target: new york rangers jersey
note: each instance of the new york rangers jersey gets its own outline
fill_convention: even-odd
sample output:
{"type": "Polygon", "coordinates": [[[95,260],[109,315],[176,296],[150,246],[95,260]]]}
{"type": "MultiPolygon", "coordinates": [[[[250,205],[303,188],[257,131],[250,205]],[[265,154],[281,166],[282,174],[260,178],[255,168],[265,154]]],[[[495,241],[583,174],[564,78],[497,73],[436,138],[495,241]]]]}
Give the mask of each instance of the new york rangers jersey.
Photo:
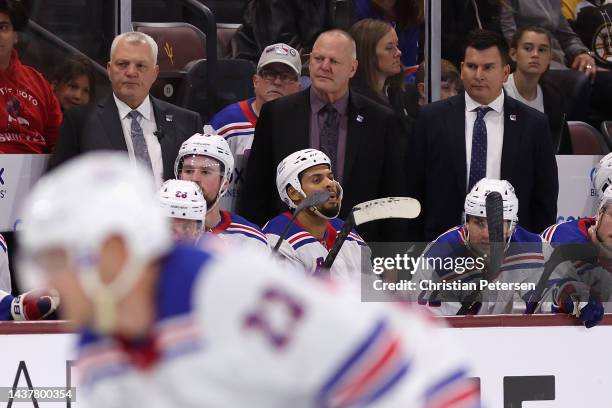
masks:
{"type": "Polygon", "coordinates": [[[544,241],[553,244],[553,247],[563,243],[586,243],[591,241],[588,233],[588,229],[595,224],[595,218],[582,218],[577,220],[567,221],[552,225],[544,230],[541,235],[544,241]]]}
{"type": "Polygon", "coordinates": [[[341,285],[333,285],[282,271],[268,256],[256,251],[233,254],[208,253],[194,248],[175,248],[163,261],[160,267],[155,301],[157,318],[146,336],[133,340],[111,336],[103,337],[88,329],[83,333],[78,347],[79,405],[109,408],[141,406],[149,408],[164,407],[328,407],[439,407],[454,408],[479,406],[478,388],[467,377],[466,367],[456,348],[445,347],[437,335],[436,322],[424,313],[388,303],[361,303],[357,294],[341,285]]]}
{"type": "Polygon", "coordinates": [[[422,255],[412,281],[417,283],[418,290],[411,291],[410,297],[413,301],[418,292],[417,302],[436,308],[438,312],[444,315],[455,315],[462,306],[462,301],[466,301],[474,292],[474,284],[479,291],[482,281],[498,282],[499,286],[491,290],[487,286],[479,293],[482,301],[475,303],[468,313],[479,314],[524,313],[526,306],[526,302],[542,274],[545,260],[548,254],[539,235],[531,233],[519,226],[515,228],[501,265],[496,276],[486,276],[486,261],[480,256],[480,263],[477,257],[468,247],[467,232],[465,224],[451,229],[440,236],[428,246],[422,255]],[[504,284],[515,285],[520,288],[522,283],[525,290],[497,290],[504,284]],[[429,290],[429,282],[436,284],[447,281],[449,290],[438,290],[438,286],[434,285],[429,290]],[[476,260],[468,264],[465,259],[476,260]]]}
{"type": "Polygon", "coordinates": [[[252,107],[255,97],[235,103],[231,104],[219,112],[211,119],[210,123],[217,133],[225,138],[229,145],[235,160],[234,169],[227,192],[221,199],[220,203],[222,209],[230,211],[235,211],[237,202],[242,190],[246,174],[246,166],[249,152],[252,146],[257,119],[257,115],[254,111],[252,107]]]}
{"type": "Polygon", "coordinates": [[[233,245],[245,245],[252,246],[267,253],[269,252],[268,243],[267,238],[258,226],[250,222],[241,216],[221,210],[221,223],[209,232],[217,235],[220,238],[229,242],[233,245]]]}
{"type": "MultiPolygon", "coordinates": [[[[314,274],[324,261],[333,245],[339,232],[344,224],[341,219],[335,218],[328,221],[324,241],[320,241],[302,227],[297,220],[293,222],[279,249],[280,253],[286,261],[310,274],[314,274]]],[[[362,272],[371,272],[370,255],[370,249],[354,229],[349,234],[330,270],[330,276],[336,279],[351,280],[358,283],[362,272]]],[[[283,231],[292,218],[292,213],[284,212],[271,220],[264,226],[263,231],[266,235],[270,246],[274,247],[283,231]]]]}
{"type": "MultiPolygon", "coordinates": [[[[605,302],[604,307],[608,310],[612,305],[609,301],[612,297],[612,260],[608,257],[600,257],[596,260],[588,261],[582,260],[563,262],[552,272],[551,279],[555,281],[558,288],[555,303],[560,303],[559,296],[570,295],[581,301],[588,301],[591,291],[595,292],[601,301],[605,302]]],[[[595,218],[582,218],[577,220],[567,221],[550,226],[541,234],[542,238],[554,248],[564,244],[587,244],[592,242],[588,230],[596,224],[595,218]]]]}

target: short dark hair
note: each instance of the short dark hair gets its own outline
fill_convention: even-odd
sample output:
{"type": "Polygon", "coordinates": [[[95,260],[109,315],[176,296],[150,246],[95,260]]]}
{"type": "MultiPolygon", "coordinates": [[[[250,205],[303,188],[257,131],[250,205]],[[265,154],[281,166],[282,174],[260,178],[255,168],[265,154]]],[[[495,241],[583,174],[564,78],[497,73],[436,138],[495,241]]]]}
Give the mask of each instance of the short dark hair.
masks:
{"type": "Polygon", "coordinates": [[[524,26],[519,28],[518,28],[514,35],[512,36],[510,44],[510,48],[517,48],[520,40],[525,32],[533,32],[546,35],[548,39],[550,45],[552,45],[552,36],[550,32],[546,29],[542,27],[538,26],[524,26]]]}
{"type": "Polygon", "coordinates": [[[506,41],[502,36],[502,35],[494,31],[482,29],[476,29],[469,32],[464,43],[463,54],[463,59],[465,59],[465,54],[468,47],[470,47],[481,51],[492,47],[496,47],[499,50],[503,64],[509,64],[508,45],[506,41]]]}
{"type": "Polygon", "coordinates": [[[0,12],[8,15],[14,30],[16,31],[20,31],[25,28],[28,22],[28,14],[26,8],[25,2],[21,0],[0,0],[0,12]]]}
{"type": "Polygon", "coordinates": [[[66,84],[72,80],[84,75],[88,78],[89,82],[90,96],[90,101],[95,100],[95,92],[96,82],[95,73],[93,65],[87,57],[76,54],[69,56],[59,64],[51,77],[51,82],[55,81],[61,84],[66,84]]]}

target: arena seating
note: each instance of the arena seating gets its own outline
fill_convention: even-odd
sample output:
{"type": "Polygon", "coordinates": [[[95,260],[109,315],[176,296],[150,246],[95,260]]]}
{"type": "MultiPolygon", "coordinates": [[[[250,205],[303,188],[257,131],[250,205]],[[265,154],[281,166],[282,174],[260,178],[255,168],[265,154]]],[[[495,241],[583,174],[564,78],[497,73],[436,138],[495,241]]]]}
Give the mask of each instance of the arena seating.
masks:
{"type": "Polygon", "coordinates": [[[610,152],[610,147],[606,138],[596,129],[587,123],[579,121],[569,121],[568,123],[573,150],[573,153],[579,155],[604,155],[610,152]]]}

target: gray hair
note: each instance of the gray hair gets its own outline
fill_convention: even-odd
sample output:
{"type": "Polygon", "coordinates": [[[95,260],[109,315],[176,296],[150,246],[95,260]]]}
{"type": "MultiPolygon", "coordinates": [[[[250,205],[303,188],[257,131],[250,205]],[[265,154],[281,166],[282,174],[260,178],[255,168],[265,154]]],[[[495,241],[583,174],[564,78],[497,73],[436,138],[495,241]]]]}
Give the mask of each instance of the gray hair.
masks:
{"type": "Polygon", "coordinates": [[[140,43],[148,45],[151,50],[154,65],[158,64],[157,63],[158,49],[158,45],[152,37],[147,34],[140,32],[133,31],[123,33],[115,37],[111,45],[110,52],[110,58],[111,60],[117,45],[120,41],[124,40],[128,43],[140,43]]]}
{"type": "Polygon", "coordinates": [[[350,43],[351,51],[352,58],[356,61],[357,57],[356,43],[354,39],[349,32],[345,31],[346,30],[339,29],[335,28],[337,29],[332,29],[325,31],[320,34],[318,38],[319,38],[325,35],[328,36],[334,35],[339,36],[345,37],[350,43]]]}

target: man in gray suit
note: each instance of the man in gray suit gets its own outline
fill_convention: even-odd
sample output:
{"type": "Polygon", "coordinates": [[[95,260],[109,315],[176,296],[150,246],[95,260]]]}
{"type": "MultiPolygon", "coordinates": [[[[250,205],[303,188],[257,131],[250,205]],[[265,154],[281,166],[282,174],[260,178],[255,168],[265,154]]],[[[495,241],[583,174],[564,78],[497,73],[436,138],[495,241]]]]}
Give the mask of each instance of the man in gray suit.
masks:
{"type": "Polygon", "coordinates": [[[117,36],[112,43],[107,69],[112,87],[113,93],[93,106],[71,110],[64,117],[55,149],[49,163],[51,169],[81,153],[94,150],[125,150],[132,159],[140,161],[150,168],[158,185],[165,179],[173,178],[173,165],[182,142],[195,133],[202,133],[202,122],[200,116],[196,113],[159,100],[149,95],[150,88],[155,81],[159,72],[157,61],[158,46],[149,35],[138,32],[129,32],[117,36]]]}

